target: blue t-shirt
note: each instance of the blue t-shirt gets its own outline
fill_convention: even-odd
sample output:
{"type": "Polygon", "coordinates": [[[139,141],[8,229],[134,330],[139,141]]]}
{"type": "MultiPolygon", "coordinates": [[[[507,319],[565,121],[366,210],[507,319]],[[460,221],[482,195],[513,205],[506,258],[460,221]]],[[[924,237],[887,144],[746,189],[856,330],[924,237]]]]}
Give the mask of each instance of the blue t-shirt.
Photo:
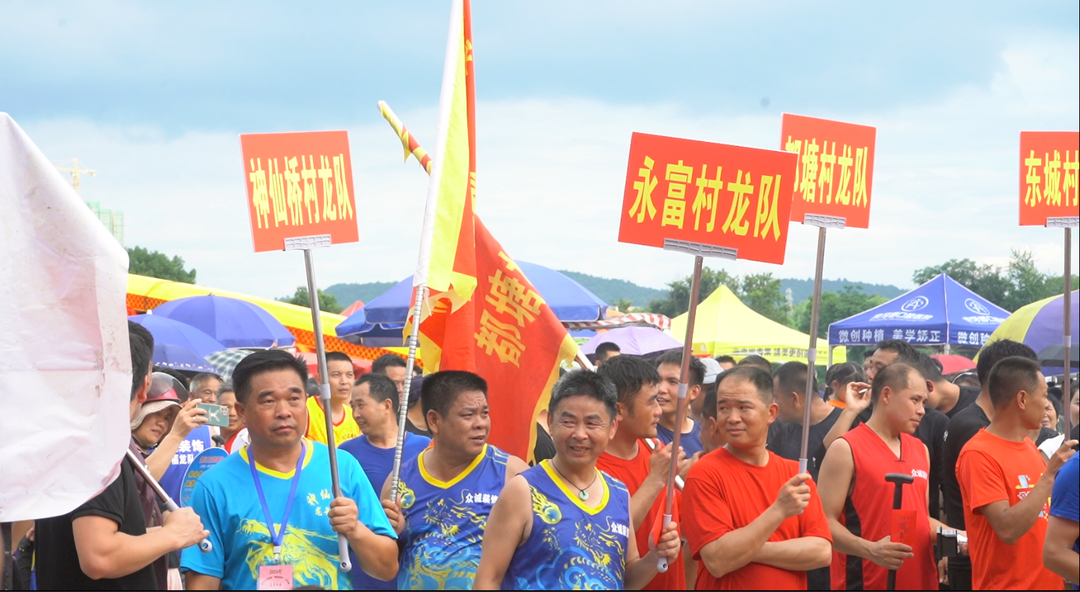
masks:
{"type": "MultiPolygon", "coordinates": [[[[273,549],[270,532],[254,485],[245,447],[222,461],[199,478],[194,492],[192,507],[210,533],[213,551],[202,553],[196,545],[182,551],[181,569],[220,578],[222,589],[256,589],[259,567],[273,564],[273,549]]],[[[295,498],[283,541],[282,563],[292,565],[295,586],[313,585],[328,589],[351,589],[350,577],[340,570],[337,537],[331,528],[327,516],[333,498],[327,446],[305,439],[306,450],[295,498]]],[[[357,503],[360,522],[377,534],[397,538],[360,466],[351,455],[338,455],[338,469],[343,494],[357,503]]],[[[275,521],[283,516],[294,472],[282,473],[264,468],[257,463],[260,479],[271,514],[275,521]]]]}
{"type": "MultiPolygon", "coordinates": [[[[1052,489],[1050,515],[1074,522],[1080,522],[1080,455],[1074,455],[1059,471],[1052,489]]],[[[1074,544],[1074,551],[1080,552],[1080,538],[1074,544]]],[[[1074,589],[1080,589],[1074,585],[1074,589]]]]}
{"type": "Polygon", "coordinates": [[[203,425],[193,429],[181,443],[169,466],[159,482],[165,491],[176,503],[180,503],[181,492],[185,473],[195,457],[204,450],[214,446],[208,426],[203,425]]]}
{"type": "MultiPolygon", "coordinates": [[[[345,441],[337,447],[356,458],[378,497],[386,480],[392,471],[395,452],[395,448],[384,449],[372,445],[365,434],[360,437],[345,441]]],[[[361,570],[354,554],[350,549],[353,568],[351,574],[354,590],[397,590],[397,580],[386,581],[373,578],[361,570]]],[[[406,432],[403,448],[402,464],[415,459],[430,443],[430,438],[406,432]]]]}
{"type": "Polygon", "coordinates": [[[515,551],[502,582],[503,590],[623,590],[630,529],[630,494],[623,483],[596,469],[597,477],[602,479],[604,487],[603,497],[597,507],[589,507],[579,500],[577,493],[570,490],[553,469],[549,459],[521,473],[530,486],[533,516],[530,535],[515,551]]]}
{"type": "MultiPolygon", "coordinates": [[[[684,451],[688,458],[697,453],[703,450],[700,438],[701,425],[699,421],[693,420],[693,429],[688,433],[683,433],[680,438],[680,446],[684,451]]],[[[657,437],[665,446],[672,443],[674,432],[657,423],[657,437]]]]}

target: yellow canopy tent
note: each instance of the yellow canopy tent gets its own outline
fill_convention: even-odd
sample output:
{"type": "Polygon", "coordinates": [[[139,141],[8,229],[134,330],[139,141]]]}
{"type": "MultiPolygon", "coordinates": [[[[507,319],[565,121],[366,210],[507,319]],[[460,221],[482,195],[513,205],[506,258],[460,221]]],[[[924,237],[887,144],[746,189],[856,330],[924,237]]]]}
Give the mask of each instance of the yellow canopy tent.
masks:
{"type": "MultiPolygon", "coordinates": [[[[693,342],[694,354],[711,356],[730,355],[737,358],[755,354],[763,356],[772,362],[805,361],[810,336],[764,317],[748,307],[727,286],[721,286],[698,305],[693,342]]],[[[688,313],[672,318],[671,333],[676,339],[684,340],[688,313]]],[[[826,363],[828,348],[827,339],[818,339],[818,361],[820,366],[826,363]]],[[[833,363],[846,361],[846,354],[841,349],[833,363]]]]}
{"type": "MultiPolygon", "coordinates": [[[[257,305],[265,310],[280,322],[295,336],[298,349],[314,352],[315,346],[311,312],[308,308],[274,300],[196,285],[176,282],[138,275],[128,274],[127,306],[139,312],[149,311],[165,302],[187,297],[212,294],[246,301],[257,305]]],[[[321,316],[326,351],[339,351],[356,358],[372,360],[393,350],[365,347],[343,341],[335,337],[332,330],[347,317],[322,311],[321,316]]]]}

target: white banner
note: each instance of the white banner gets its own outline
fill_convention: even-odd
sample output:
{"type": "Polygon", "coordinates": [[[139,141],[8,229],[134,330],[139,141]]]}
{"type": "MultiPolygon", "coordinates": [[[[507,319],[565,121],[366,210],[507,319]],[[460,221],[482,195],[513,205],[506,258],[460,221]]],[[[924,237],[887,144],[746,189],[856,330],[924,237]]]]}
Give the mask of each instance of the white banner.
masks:
{"type": "Polygon", "coordinates": [[[128,260],[126,252],[10,116],[0,112],[0,280],[0,523],[66,514],[98,493],[116,478],[130,439],[129,416],[131,366],[125,304],[128,260]]]}

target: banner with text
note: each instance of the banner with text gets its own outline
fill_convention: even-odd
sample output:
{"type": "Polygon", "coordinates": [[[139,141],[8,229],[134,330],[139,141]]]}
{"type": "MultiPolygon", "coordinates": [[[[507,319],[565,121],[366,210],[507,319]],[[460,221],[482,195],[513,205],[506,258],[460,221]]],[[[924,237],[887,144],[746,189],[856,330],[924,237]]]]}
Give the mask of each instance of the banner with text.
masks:
{"type": "Polygon", "coordinates": [[[847,227],[868,228],[876,135],[876,128],[872,127],[784,113],[782,117],[781,148],[798,155],[791,220],[805,223],[807,214],[843,218],[847,227]]]}
{"type": "Polygon", "coordinates": [[[1080,132],[1020,132],[1020,165],[1019,222],[1020,226],[1046,226],[1049,219],[1072,219],[1075,226],[1078,213],[1078,158],[1080,151],[1080,132]]]}
{"type": "Polygon", "coordinates": [[[638,133],[632,135],[619,234],[620,242],[662,247],[667,239],[733,249],[737,258],[779,264],[784,262],[797,156],[791,153],[638,133]]]}
{"type": "Polygon", "coordinates": [[[256,252],[283,250],[285,239],[312,236],[329,235],[332,244],[355,242],[359,240],[351,162],[347,132],[342,131],[245,134],[240,135],[254,248],[256,252]]]}

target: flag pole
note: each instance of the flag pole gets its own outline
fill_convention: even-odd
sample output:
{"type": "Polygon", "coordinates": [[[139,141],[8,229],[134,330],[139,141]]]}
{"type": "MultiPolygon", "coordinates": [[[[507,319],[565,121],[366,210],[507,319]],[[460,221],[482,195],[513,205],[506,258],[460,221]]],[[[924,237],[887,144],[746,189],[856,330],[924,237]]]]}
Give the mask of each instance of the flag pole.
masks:
{"type": "MultiPolygon", "coordinates": [[[[696,254],[691,284],[686,333],[682,351],[682,359],[680,381],[678,392],[677,406],[673,439],[671,445],[671,460],[669,473],[666,485],[666,496],[663,523],[665,528],[672,520],[675,488],[678,475],[678,465],[677,461],[681,438],[681,433],[687,410],[687,397],[689,373],[697,305],[700,291],[700,285],[703,263],[703,256],[696,254]]],[[[658,558],[657,571],[664,574],[669,568],[667,558],[658,558]]]]}
{"type": "Polygon", "coordinates": [[[1071,427],[1071,375],[1072,371],[1071,358],[1071,251],[1071,227],[1067,226],[1064,229],[1064,247],[1065,251],[1064,262],[1064,268],[1063,318],[1064,322],[1063,357],[1064,372],[1063,385],[1063,406],[1065,410],[1064,431],[1066,439],[1070,437],[1071,427]]]}
{"type": "Polygon", "coordinates": [[[808,365],[804,396],[804,407],[799,464],[799,474],[808,472],[809,444],[809,434],[811,417],[812,399],[818,395],[814,388],[816,380],[816,361],[822,287],[823,266],[826,240],[826,226],[819,226],[816,263],[811,312],[809,347],[807,351],[807,361],[808,365]]]}
{"type": "MultiPolygon", "coordinates": [[[[167,511],[175,511],[180,508],[175,502],[154,478],[143,463],[144,461],[136,456],[129,447],[126,453],[134,468],[147,483],[160,500],[166,507],[167,511]]],[[[213,546],[210,540],[204,538],[198,544],[199,548],[202,552],[207,553],[213,550],[213,546]]]]}
{"type": "MultiPolygon", "coordinates": [[[[335,498],[343,497],[339,478],[330,389],[317,286],[315,278],[314,263],[311,245],[305,245],[310,248],[303,248],[314,337],[316,346],[319,375],[320,399],[324,413],[333,493],[335,498]]],[[[345,535],[338,533],[338,544],[341,570],[350,572],[352,567],[348,551],[348,542],[345,535]]]]}

